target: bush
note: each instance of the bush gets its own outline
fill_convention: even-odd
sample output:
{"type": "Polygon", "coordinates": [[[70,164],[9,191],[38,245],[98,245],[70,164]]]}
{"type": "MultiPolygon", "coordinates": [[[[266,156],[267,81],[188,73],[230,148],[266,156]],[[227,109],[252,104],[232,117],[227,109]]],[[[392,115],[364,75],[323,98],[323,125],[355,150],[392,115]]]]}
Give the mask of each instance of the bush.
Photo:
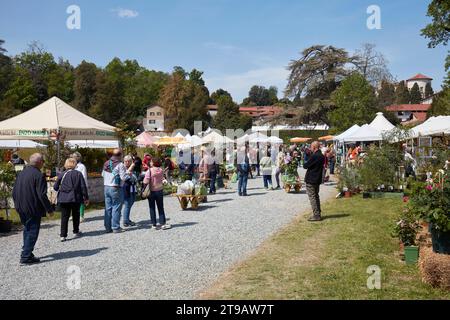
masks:
{"type": "Polygon", "coordinates": [[[411,210],[405,209],[400,216],[393,230],[392,237],[398,237],[401,242],[406,246],[411,246],[415,245],[416,241],[416,236],[420,228],[420,225],[415,214],[411,210]]]}
{"type": "Polygon", "coordinates": [[[340,173],[338,177],[338,183],[337,187],[340,192],[343,192],[345,188],[346,190],[347,191],[354,192],[359,188],[360,184],[360,180],[361,180],[359,171],[357,167],[349,166],[347,167],[343,167],[340,169],[340,173]]]}

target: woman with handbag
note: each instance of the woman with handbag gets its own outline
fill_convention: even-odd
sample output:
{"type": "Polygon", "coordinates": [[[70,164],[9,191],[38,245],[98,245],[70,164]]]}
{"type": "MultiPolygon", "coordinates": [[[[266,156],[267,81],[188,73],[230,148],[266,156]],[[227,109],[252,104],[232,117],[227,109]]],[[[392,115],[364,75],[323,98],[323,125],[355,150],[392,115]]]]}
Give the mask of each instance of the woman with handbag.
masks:
{"type": "Polygon", "coordinates": [[[144,186],[143,197],[148,199],[152,229],[158,229],[156,218],[156,207],[158,208],[159,220],[159,225],[162,230],[170,229],[172,227],[166,223],[166,218],[164,210],[163,193],[164,176],[164,172],[161,166],[161,160],[157,158],[153,158],[151,162],[151,166],[146,173],[144,180],[144,186]],[[150,194],[147,192],[150,191],[150,194]]]}
{"type": "Polygon", "coordinates": [[[76,170],[77,161],[72,158],[68,158],[65,162],[64,166],[66,170],[60,174],[54,186],[54,190],[58,192],[57,197],[57,202],[61,210],[61,232],[60,234],[62,242],[66,241],[68,232],[68,224],[70,216],[72,216],[73,226],[73,234],[77,237],[81,235],[79,230],[80,218],[80,208],[81,204],[89,205],[89,201],[87,187],[82,173],[76,170]]]}

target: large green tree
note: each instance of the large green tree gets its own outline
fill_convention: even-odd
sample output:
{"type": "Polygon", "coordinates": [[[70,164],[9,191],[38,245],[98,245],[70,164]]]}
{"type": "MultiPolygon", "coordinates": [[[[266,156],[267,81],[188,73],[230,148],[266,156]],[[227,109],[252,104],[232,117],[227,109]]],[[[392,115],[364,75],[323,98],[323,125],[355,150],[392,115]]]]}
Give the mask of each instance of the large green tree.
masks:
{"type": "Polygon", "coordinates": [[[430,109],[428,111],[428,117],[433,116],[446,115],[446,116],[450,115],[450,87],[446,87],[434,97],[433,102],[430,109]]]}
{"type": "Polygon", "coordinates": [[[429,81],[426,85],[424,94],[424,98],[428,98],[432,96],[433,96],[434,92],[433,88],[432,87],[430,82],[429,81]]]}
{"type": "Polygon", "coordinates": [[[354,124],[362,125],[371,121],[378,110],[377,106],[376,97],[373,88],[367,80],[360,73],[354,73],[345,79],[337,90],[332,95],[332,99],[336,106],[336,107],[330,114],[331,125],[335,131],[342,131],[350,127],[354,124]]]}
{"type": "Polygon", "coordinates": [[[384,108],[395,103],[396,96],[395,95],[395,85],[392,83],[386,80],[382,80],[380,88],[378,91],[377,101],[378,99],[378,105],[380,109],[384,108]]]}
{"type": "Polygon", "coordinates": [[[83,112],[89,112],[94,103],[94,98],[96,91],[96,82],[97,74],[99,70],[95,64],[87,62],[83,60],[75,69],[74,94],[74,100],[73,105],[78,109],[83,112]]]}
{"type": "Polygon", "coordinates": [[[404,81],[400,81],[397,86],[395,92],[396,98],[395,100],[396,104],[409,104],[411,99],[409,90],[408,89],[404,81]]]}
{"type": "Polygon", "coordinates": [[[422,100],[422,96],[420,90],[420,89],[417,83],[415,83],[411,89],[410,92],[410,103],[413,104],[420,104],[420,103],[422,100]]]}
{"type": "Polygon", "coordinates": [[[243,123],[241,120],[241,115],[239,111],[239,106],[233,102],[232,97],[225,95],[219,97],[217,101],[218,109],[213,123],[215,128],[220,130],[224,133],[226,133],[226,129],[239,129],[243,123]]]}
{"type": "Polygon", "coordinates": [[[422,35],[431,40],[428,45],[431,49],[441,44],[445,46],[448,42],[450,38],[450,2],[445,0],[432,0],[428,7],[427,16],[432,18],[432,22],[427,25],[422,31],[422,35]]]}
{"type": "Polygon", "coordinates": [[[74,69],[72,65],[66,60],[60,59],[56,67],[49,74],[47,78],[48,82],[48,97],[56,96],[65,101],[71,103],[74,99],[74,84],[75,80],[74,69]]]}
{"type": "Polygon", "coordinates": [[[216,104],[219,97],[224,96],[228,96],[231,98],[232,98],[230,93],[229,92],[225,90],[220,88],[211,94],[210,97],[209,104],[215,105],[216,104]]]}
{"type": "MultiPolygon", "coordinates": [[[[285,91],[286,98],[291,96],[298,105],[300,101],[303,107],[295,109],[296,115],[291,122],[299,124],[304,123],[323,123],[330,124],[328,114],[334,107],[331,95],[336,89],[341,81],[350,73],[346,66],[351,60],[346,50],[331,46],[315,45],[304,50],[301,54],[300,59],[291,61],[288,67],[290,73],[285,91]]],[[[295,110],[290,110],[291,113],[295,110]]]]}
{"type": "Polygon", "coordinates": [[[254,85],[256,86],[252,86],[249,92],[248,98],[245,98],[242,104],[243,105],[265,106],[272,105],[274,97],[274,94],[276,98],[277,91],[276,87],[271,87],[271,89],[268,89],[263,86],[254,85]]]}

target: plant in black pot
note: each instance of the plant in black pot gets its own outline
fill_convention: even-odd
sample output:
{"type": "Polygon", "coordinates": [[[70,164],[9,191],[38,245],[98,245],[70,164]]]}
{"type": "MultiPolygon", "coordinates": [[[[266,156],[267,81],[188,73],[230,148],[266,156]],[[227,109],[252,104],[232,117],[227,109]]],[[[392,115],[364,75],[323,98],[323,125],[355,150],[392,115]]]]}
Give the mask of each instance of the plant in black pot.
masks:
{"type": "Polygon", "coordinates": [[[441,170],[436,174],[434,179],[428,179],[426,183],[419,184],[415,185],[409,201],[409,208],[422,219],[430,224],[430,230],[432,238],[433,250],[434,252],[444,254],[450,254],[450,174],[441,170]]]}
{"type": "Polygon", "coordinates": [[[13,166],[8,163],[2,163],[0,166],[0,202],[2,211],[4,210],[6,220],[2,218],[0,220],[0,232],[6,233],[11,231],[12,222],[10,219],[9,206],[9,202],[12,195],[12,191],[16,177],[16,173],[13,166]]]}
{"type": "Polygon", "coordinates": [[[416,238],[417,234],[420,229],[420,223],[415,215],[412,211],[405,208],[395,225],[392,234],[393,237],[397,237],[401,242],[404,252],[405,260],[406,264],[413,264],[417,263],[418,259],[419,252],[419,248],[416,244],[416,238]]]}

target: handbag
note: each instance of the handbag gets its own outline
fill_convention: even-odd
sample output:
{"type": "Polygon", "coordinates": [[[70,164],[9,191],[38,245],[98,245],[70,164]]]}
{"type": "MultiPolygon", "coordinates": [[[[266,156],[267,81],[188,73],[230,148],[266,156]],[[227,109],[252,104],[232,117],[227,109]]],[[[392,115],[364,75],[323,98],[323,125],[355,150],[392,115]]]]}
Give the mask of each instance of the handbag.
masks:
{"type": "Polygon", "coordinates": [[[146,199],[150,197],[151,193],[151,186],[150,188],[151,182],[151,169],[149,168],[150,179],[148,184],[144,185],[144,187],[141,192],[141,199],[146,199]]]}
{"type": "Polygon", "coordinates": [[[56,195],[54,199],[52,197],[52,204],[56,206],[57,204],[58,206],[58,200],[57,202],[59,191],[60,189],[64,180],[64,179],[68,172],[72,171],[71,169],[69,170],[67,170],[62,177],[61,181],[59,185],[58,191],[56,191],[56,195]]]}

